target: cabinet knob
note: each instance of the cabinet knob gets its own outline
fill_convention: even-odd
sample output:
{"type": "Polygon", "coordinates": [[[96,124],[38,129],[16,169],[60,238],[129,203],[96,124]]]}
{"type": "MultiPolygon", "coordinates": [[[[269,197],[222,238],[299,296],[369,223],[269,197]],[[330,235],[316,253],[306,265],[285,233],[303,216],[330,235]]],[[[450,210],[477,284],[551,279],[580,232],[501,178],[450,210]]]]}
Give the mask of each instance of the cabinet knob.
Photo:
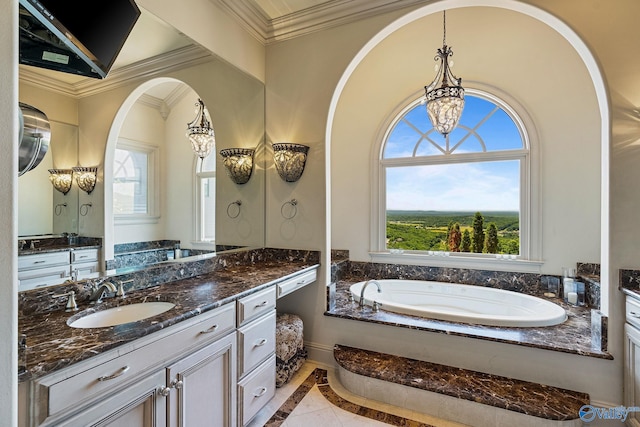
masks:
{"type": "Polygon", "coordinates": [[[161,397],[166,397],[170,394],[171,388],[172,387],[169,387],[161,386],[158,391],[159,395],[163,396],[161,397]]]}
{"type": "Polygon", "coordinates": [[[170,387],[177,389],[175,390],[180,390],[183,386],[183,381],[175,379],[175,380],[172,381],[170,387]]]}

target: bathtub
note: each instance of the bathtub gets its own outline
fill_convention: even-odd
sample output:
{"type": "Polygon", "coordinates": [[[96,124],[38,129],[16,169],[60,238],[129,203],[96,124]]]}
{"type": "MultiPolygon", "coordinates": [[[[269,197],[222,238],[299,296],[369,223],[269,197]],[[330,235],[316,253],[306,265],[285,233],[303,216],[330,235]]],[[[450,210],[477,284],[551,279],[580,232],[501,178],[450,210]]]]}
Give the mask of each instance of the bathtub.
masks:
{"type": "MultiPolygon", "coordinates": [[[[371,283],[367,286],[364,296],[365,304],[372,305],[373,301],[378,302],[382,310],[434,319],[492,326],[517,327],[536,327],[551,326],[563,323],[567,318],[565,310],[560,306],[548,300],[525,294],[487,287],[429,281],[399,280],[374,280],[380,284],[382,292],[378,293],[375,283],[371,283]]],[[[366,282],[352,284],[350,291],[357,302],[360,300],[361,289],[366,282]]]]}

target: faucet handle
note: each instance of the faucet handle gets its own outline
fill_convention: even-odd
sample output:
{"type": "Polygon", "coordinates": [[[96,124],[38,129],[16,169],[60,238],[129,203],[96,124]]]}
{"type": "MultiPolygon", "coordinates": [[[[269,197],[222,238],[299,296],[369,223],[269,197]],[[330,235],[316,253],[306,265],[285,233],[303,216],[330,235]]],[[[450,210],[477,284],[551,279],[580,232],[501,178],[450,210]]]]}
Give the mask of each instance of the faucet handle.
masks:
{"type": "Polygon", "coordinates": [[[68,312],[75,311],[79,310],[75,299],[75,292],[72,290],[68,292],[61,294],[55,294],[51,297],[56,298],[68,296],[68,298],[65,311],[68,312]]]}

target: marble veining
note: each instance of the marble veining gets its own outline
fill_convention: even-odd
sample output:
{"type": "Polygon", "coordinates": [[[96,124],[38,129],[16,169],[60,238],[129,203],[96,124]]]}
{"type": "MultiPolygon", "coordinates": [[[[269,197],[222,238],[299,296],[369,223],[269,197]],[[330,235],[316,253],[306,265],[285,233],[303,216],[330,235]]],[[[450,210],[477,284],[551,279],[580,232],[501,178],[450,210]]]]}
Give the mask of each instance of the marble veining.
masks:
{"type": "MultiPolygon", "coordinates": [[[[317,252],[267,249],[244,254],[234,254],[203,271],[186,263],[169,266],[177,269],[160,277],[166,280],[159,281],[151,272],[136,272],[141,282],[130,284],[125,300],[115,297],[107,298],[97,307],[91,306],[88,302],[92,280],[84,281],[36,290],[21,292],[19,298],[18,331],[26,336],[26,346],[24,350],[25,372],[19,376],[20,381],[37,378],[150,334],[273,285],[289,276],[318,266],[319,256],[317,252]],[[163,314],[139,321],[105,328],[76,329],[66,325],[68,318],[78,313],[67,313],[64,309],[66,298],[53,298],[52,295],[69,290],[76,291],[79,308],[87,313],[120,305],[152,300],[172,302],[177,306],[163,314]]],[[[113,280],[115,278],[101,278],[96,281],[113,280]]]]}
{"type": "Polygon", "coordinates": [[[579,418],[579,411],[582,406],[589,404],[589,395],[585,393],[464,369],[340,345],[335,345],[334,350],[335,361],[343,368],[357,374],[378,379],[488,405],[550,420],[570,420],[579,418]]]}
{"type": "Polygon", "coordinates": [[[101,248],[103,239],[99,238],[74,236],[73,238],[66,236],[55,236],[53,237],[44,237],[36,239],[20,239],[18,246],[18,255],[42,254],[43,253],[62,252],[72,250],[86,249],[101,248]],[[34,248],[30,249],[33,244],[34,248]]]}

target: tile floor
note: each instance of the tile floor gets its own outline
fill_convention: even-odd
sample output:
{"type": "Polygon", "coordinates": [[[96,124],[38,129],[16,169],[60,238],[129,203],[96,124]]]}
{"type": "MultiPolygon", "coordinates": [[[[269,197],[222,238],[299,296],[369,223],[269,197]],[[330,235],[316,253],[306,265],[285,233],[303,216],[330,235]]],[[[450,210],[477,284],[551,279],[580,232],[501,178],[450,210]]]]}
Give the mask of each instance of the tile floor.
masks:
{"type": "Polygon", "coordinates": [[[342,387],[337,379],[333,368],[308,361],[287,384],[276,390],[275,397],[257,415],[247,427],[365,427],[379,427],[391,425],[402,425],[416,427],[462,427],[461,424],[440,419],[413,411],[389,405],[354,395],[342,387]],[[315,369],[326,370],[326,381],[316,380],[314,374],[315,369]],[[353,412],[366,413],[365,417],[353,412]],[[385,418],[387,422],[376,421],[385,418]]]}

